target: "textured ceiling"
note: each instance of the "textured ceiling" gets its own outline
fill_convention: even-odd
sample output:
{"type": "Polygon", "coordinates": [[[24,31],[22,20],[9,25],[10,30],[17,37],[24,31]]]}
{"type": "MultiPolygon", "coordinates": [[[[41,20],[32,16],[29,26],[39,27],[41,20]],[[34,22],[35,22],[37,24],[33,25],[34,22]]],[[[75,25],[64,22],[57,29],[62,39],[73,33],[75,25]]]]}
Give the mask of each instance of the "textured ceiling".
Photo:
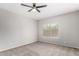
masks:
{"type": "MultiPolygon", "coordinates": [[[[31,8],[25,7],[20,5],[20,3],[0,3],[0,8],[5,9],[12,12],[23,15],[27,17],[32,19],[39,20],[47,18],[54,16],[59,15],[66,13],[71,12],[78,10],[79,10],[79,4],[75,4],[71,3],[70,4],[68,3],[63,4],[65,3],[37,3],[37,5],[42,5],[47,4],[48,6],[44,8],[40,8],[40,11],[42,12],[38,13],[37,11],[32,12],[34,11],[30,12],[26,12],[31,8]]],[[[33,5],[30,3],[25,3],[25,4],[29,5],[33,5]]]]}

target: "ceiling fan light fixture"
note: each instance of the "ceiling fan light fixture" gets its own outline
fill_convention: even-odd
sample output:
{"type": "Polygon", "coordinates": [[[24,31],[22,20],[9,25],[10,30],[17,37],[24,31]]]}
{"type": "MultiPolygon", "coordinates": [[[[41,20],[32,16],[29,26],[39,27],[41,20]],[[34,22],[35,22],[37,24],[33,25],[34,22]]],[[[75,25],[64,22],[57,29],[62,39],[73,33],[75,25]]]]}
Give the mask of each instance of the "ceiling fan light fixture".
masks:
{"type": "Polygon", "coordinates": [[[37,10],[35,9],[31,10],[34,12],[37,10]]]}

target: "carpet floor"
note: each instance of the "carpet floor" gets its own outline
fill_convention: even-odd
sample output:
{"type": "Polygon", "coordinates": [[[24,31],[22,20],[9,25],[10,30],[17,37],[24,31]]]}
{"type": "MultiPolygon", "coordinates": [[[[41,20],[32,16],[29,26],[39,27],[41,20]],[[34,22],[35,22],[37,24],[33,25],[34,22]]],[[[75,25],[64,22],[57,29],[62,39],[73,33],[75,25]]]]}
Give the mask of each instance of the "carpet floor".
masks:
{"type": "Polygon", "coordinates": [[[66,47],[62,46],[56,45],[51,44],[42,42],[36,42],[31,44],[30,44],[19,47],[11,49],[1,52],[0,51],[0,56],[79,56],[79,49],[71,48],[66,47]]]}

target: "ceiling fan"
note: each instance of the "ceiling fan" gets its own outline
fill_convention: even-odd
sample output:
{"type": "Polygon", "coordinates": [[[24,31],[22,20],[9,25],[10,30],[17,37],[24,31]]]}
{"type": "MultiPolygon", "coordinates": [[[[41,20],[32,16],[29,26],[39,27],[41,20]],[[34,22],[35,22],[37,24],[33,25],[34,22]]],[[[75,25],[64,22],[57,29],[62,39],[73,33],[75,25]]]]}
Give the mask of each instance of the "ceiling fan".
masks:
{"type": "Polygon", "coordinates": [[[30,12],[35,9],[36,11],[40,13],[39,7],[40,8],[42,8],[48,6],[46,5],[36,6],[36,3],[32,3],[32,6],[31,6],[21,3],[22,6],[28,7],[32,8],[31,9],[27,11],[30,12]]]}

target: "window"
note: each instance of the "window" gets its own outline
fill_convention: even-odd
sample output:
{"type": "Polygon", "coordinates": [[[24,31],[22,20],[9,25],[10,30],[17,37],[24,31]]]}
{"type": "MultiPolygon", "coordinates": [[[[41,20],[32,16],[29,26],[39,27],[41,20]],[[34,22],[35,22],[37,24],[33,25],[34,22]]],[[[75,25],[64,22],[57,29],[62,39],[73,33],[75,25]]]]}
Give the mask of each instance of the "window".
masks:
{"type": "Polygon", "coordinates": [[[58,35],[58,25],[56,24],[46,24],[48,25],[44,25],[43,28],[43,36],[45,36],[54,37],[58,35]]]}

